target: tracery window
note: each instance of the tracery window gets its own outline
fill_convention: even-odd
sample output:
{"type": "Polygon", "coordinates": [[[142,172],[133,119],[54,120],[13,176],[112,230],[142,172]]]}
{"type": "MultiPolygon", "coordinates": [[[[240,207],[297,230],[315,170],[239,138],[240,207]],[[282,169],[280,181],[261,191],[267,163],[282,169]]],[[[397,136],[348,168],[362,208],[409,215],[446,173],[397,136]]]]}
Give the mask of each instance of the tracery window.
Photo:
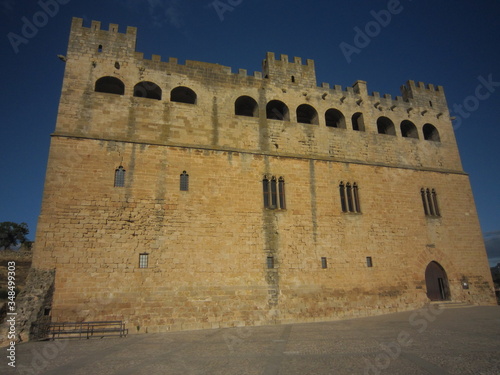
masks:
{"type": "Polygon", "coordinates": [[[264,176],[263,183],[263,191],[264,207],[271,209],[286,209],[285,188],[285,179],[281,176],[277,180],[275,176],[264,176]]]}
{"type": "Polygon", "coordinates": [[[435,189],[425,188],[421,188],[421,197],[425,215],[432,217],[439,217],[441,216],[436,192],[435,189]]]}
{"type": "Polygon", "coordinates": [[[361,213],[360,201],[359,196],[359,191],[357,183],[352,184],[348,181],[345,185],[342,180],[339,185],[339,189],[341,205],[342,212],[361,213]]]}

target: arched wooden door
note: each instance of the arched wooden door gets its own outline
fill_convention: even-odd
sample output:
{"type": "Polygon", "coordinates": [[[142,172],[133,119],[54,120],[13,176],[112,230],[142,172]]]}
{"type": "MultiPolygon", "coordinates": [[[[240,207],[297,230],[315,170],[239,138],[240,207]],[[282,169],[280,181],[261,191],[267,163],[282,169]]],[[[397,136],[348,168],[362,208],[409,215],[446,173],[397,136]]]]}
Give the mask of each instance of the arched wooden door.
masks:
{"type": "Polygon", "coordinates": [[[434,262],[430,262],[426,269],[425,274],[427,293],[428,298],[432,301],[444,301],[450,299],[450,295],[447,276],[445,270],[438,263],[433,261],[434,262]]]}

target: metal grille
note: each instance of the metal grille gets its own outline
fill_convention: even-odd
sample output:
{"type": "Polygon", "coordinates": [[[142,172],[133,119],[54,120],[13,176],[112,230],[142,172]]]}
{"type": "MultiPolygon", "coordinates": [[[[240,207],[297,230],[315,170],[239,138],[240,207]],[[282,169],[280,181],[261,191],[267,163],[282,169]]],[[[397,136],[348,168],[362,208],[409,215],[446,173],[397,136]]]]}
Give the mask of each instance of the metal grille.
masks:
{"type": "Polygon", "coordinates": [[[123,166],[119,166],[115,171],[114,187],[124,187],[125,185],[125,172],[126,172],[123,166]]]}
{"type": "Polygon", "coordinates": [[[148,268],[148,253],[143,253],[139,255],[139,268],[148,268]]]}
{"type": "Polygon", "coordinates": [[[322,268],[325,269],[327,268],[327,259],[326,257],[322,257],[321,260],[322,268]]]}
{"type": "Polygon", "coordinates": [[[180,190],[183,191],[188,191],[189,189],[189,176],[186,171],[182,171],[184,172],[180,175],[180,190]]]}

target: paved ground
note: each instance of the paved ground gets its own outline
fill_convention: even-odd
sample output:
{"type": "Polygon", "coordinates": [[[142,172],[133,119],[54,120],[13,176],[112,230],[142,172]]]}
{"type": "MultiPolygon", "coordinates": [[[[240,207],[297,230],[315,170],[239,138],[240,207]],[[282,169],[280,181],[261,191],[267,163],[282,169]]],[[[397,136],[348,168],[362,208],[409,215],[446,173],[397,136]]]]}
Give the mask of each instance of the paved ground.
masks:
{"type": "Polygon", "coordinates": [[[111,338],[75,341],[28,342],[16,346],[16,371],[8,367],[4,353],[0,357],[0,374],[87,375],[174,375],[221,374],[234,375],[253,374],[257,375],[388,374],[408,375],[419,374],[445,375],[450,374],[500,374],[500,307],[475,307],[438,310],[434,305],[418,311],[334,322],[195,331],[158,334],[132,335],[126,338],[111,338]]]}

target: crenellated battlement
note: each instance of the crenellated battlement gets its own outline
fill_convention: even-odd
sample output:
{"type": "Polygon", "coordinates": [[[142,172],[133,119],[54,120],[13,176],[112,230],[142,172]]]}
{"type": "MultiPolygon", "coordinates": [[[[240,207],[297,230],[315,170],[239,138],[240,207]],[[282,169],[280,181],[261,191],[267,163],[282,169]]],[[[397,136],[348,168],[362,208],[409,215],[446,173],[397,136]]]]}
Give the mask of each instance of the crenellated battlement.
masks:
{"type": "Polygon", "coordinates": [[[408,97],[413,98],[413,94],[422,93],[428,95],[444,95],[444,90],[442,86],[438,86],[436,87],[432,84],[426,84],[422,82],[415,83],[413,80],[409,80],[405,85],[401,86],[401,92],[405,95],[406,93],[408,97]]]}
{"type": "Polygon", "coordinates": [[[110,23],[107,31],[101,28],[101,21],[91,21],[90,27],[84,27],[82,18],[75,18],[72,21],[68,53],[69,57],[73,52],[77,54],[88,53],[88,54],[99,53],[104,55],[121,57],[134,55],[136,48],[137,28],[128,26],[125,33],[119,33],[119,24],[110,23]]]}
{"type": "Polygon", "coordinates": [[[269,151],[285,155],[311,156],[399,165],[401,153],[419,155],[403,161],[405,165],[461,170],[443,87],[409,81],[401,87],[401,97],[368,90],[367,81],[358,80],[351,86],[331,85],[327,83],[317,84],[314,60],[267,52],[262,64],[262,71],[251,74],[245,69],[235,70],[225,65],[189,60],[182,62],[171,56],[165,62],[160,55],[154,54],[147,58],[135,49],[137,29],[129,26],[125,33],[120,33],[118,24],[110,24],[108,30],[102,30],[100,21],[92,21],[89,27],[83,27],[83,19],[75,18],[72,25],[66,69],[69,78],[64,82],[69,94],[63,97],[69,102],[68,111],[78,106],[85,108],[93,107],[94,119],[100,119],[89,123],[84,115],[77,123],[70,113],[66,122],[61,115],[56,131],[60,133],[149,142],[159,140],[156,128],[161,124],[170,131],[162,133],[160,143],[176,143],[225,149],[229,145],[236,150],[269,151]],[[419,148],[437,147],[439,154],[426,153],[425,161],[419,148]],[[261,133],[254,133],[246,125],[259,122],[261,133]],[[361,144],[369,145],[370,153],[361,152],[361,144]],[[110,121],[109,108],[113,108],[116,118],[110,121]],[[453,154],[446,166],[444,154],[453,154]],[[181,126],[182,121],[188,121],[191,125],[181,126]]]}
{"type": "Polygon", "coordinates": [[[435,107],[436,105],[441,106],[447,107],[447,105],[443,87],[439,86],[435,87],[435,86],[431,84],[427,84],[427,85],[422,82],[415,83],[414,81],[410,80],[400,88],[404,100],[410,101],[411,100],[420,106],[435,107]]]}
{"type": "Polygon", "coordinates": [[[290,83],[304,86],[317,87],[314,61],[308,58],[305,65],[302,64],[302,59],[299,57],[295,57],[293,62],[289,61],[288,55],[282,54],[280,56],[280,60],[276,59],[275,54],[271,52],[267,52],[266,57],[262,64],[262,70],[264,77],[282,83],[290,83]]]}
{"type": "Polygon", "coordinates": [[[394,98],[389,94],[381,94],[376,91],[369,93],[365,81],[358,80],[351,86],[345,87],[323,83],[318,87],[316,77],[314,60],[306,58],[305,63],[301,57],[293,57],[292,61],[287,54],[280,54],[278,58],[274,52],[267,52],[265,58],[262,62],[262,71],[256,71],[251,74],[245,69],[239,69],[234,74],[231,67],[217,64],[190,60],[186,60],[184,64],[179,63],[177,58],[169,57],[167,61],[162,60],[160,55],[153,54],[150,59],[144,58],[144,53],[135,51],[137,32],[137,27],[127,27],[125,33],[120,33],[118,24],[110,23],[107,30],[101,29],[101,21],[91,21],[90,27],[83,27],[83,18],[73,18],[71,32],[69,53],[74,50],[80,54],[85,49],[94,56],[111,56],[115,58],[131,57],[136,60],[136,64],[146,66],[157,71],[168,71],[185,68],[185,74],[207,71],[216,75],[222,75],[221,79],[245,79],[248,85],[260,85],[266,82],[268,86],[274,84],[286,89],[315,89],[322,94],[341,98],[341,104],[347,98],[352,98],[357,102],[370,101],[380,109],[384,108],[375,103],[383,102],[385,108],[391,108],[404,107],[411,110],[416,107],[430,109],[435,108],[439,114],[446,110],[447,105],[443,87],[421,82],[408,81],[400,87],[401,95],[394,98]]]}
{"type": "MultiPolygon", "coordinates": [[[[83,18],[73,17],[71,27],[71,31],[79,31],[80,29],[87,30],[93,32],[98,32],[102,31],[103,32],[119,34],[119,25],[112,23],[109,24],[108,30],[101,29],[101,21],[91,20],[91,26],[87,28],[83,26],[83,18]]],[[[125,34],[136,36],[137,34],[137,27],[127,26],[125,34]]]]}

